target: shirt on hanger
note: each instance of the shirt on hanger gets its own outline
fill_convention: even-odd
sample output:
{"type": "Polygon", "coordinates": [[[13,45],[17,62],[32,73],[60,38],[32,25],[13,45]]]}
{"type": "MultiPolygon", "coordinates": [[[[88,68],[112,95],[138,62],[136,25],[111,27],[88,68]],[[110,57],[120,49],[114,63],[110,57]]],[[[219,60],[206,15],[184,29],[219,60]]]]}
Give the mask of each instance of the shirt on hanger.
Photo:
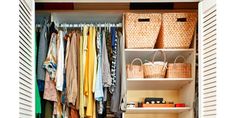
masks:
{"type": "Polygon", "coordinates": [[[77,95],[77,65],[76,67],[77,63],[77,55],[76,50],[77,52],[76,45],[77,45],[76,40],[76,33],[72,33],[72,35],[71,39],[69,52],[68,56],[66,72],[66,79],[67,87],[66,85],[68,103],[73,103],[71,104],[75,105],[75,103],[77,95]]]}
{"type": "Polygon", "coordinates": [[[64,36],[62,31],[59,31],[59,42],[58,57],[58,61],[57,66],[58,64],[56,75],[56,89],[60,91],[64,90],[63,89],[64,75],[64,43],[63,38],[64,36]]]}

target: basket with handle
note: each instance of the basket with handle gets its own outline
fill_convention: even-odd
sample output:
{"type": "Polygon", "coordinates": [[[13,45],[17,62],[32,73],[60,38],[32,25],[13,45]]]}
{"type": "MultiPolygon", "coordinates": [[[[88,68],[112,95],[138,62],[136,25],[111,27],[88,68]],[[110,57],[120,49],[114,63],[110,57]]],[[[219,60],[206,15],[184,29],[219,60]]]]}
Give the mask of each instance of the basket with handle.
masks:
{"type": "Polygon", "coordinates": [[[162,25],[158,39],[156,45],[156,47],[161,48],[189,48],[191,44],[193,37],[196,25],[197,19],[197,13],[163,13],[162,18],[162,25]]]}
{"type": "Polygon", "coordinates": [[[138,13],[126,13],[125,16],[125,34],[126,40],[125,45],[126,43],[126,48],[154,48],[159,32],[161,25],[161,14],[157,13],[142,13],[144,14],[138,13]]]}
{"type": "Polygon", "coordinates": [[[185,58],[184,57],[180,55],[181,56],[177,56],[175,59],[174,63],[169,63],[168,65],[166,77],[169,78],[191,78],[192,74],[191,76],[191,64],[189,63],[184,63],[185,62],[185,58]],[[183,63],[178,63],[177,62],[178,58],[179,59],[181,58],[183,59],[183,63]]]}
{"type": "Polygon", "coordinates": [[[160,50],[156,52],[155,52],[152,59],[152,62],[144,63],[144,77],[147,78],[164,78],[166,73],[167,64],[166,60],[166,56],[164,52],[160,50]],[[163,59],[163,61],[154,61],[156,56],[159,51],[161,55],[162,53],[163,59]]]}
{"type": "Polygon", "coordinates": [[[143,63],[141,59],[140,58],[136,58],[130,63],[132,64],[127,64],[126,68],[127,78],[143,78],[144,76],[143,67],[143,63]],[[140,62],[140,65],[134,65],[134,61],[135,62],[138,61],[140,62]]]}

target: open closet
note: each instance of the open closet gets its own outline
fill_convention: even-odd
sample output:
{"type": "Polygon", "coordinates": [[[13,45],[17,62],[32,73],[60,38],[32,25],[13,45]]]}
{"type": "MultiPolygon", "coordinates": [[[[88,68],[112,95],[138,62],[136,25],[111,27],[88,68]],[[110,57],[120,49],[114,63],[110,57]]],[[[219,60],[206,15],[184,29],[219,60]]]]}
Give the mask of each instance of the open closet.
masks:
{"type": "MultiPolygon", "coordinates": [[[[79,1],[73,0],[69,2],[61,0],[38,0],[34,1],[20,0],[20,95],[20,115],[22,118],[31,117],[37,117],[35,109],[37,100],[34,99],[36,94],[35,87],[37,83],[38,71],[35,70],[39,58],[34,49],[36,43],[38,39],[35,32],[42,32],[43,22],[47,22],[46,27],[50,28],[52,21],[56,29],[63,32],[63,37],[70,32],[76,31],[83,36],[85,26],[89,28],[94,27],[94,30],[102,32],[96,32],[96,36],[106,32],[110,33],[113,37],[117,36],[119,61],[114,65],[114,69],[119,65],[120,78],[118,83],[119,87],[119,93],[124,93],[118,95],[120,102],[118,108],[122,113],[118,116],[110,111],[110,100],[104,106],[106,110],[105,117],[140,118],[216,118],[216,11],[215,0],[172,0],[162,1],[150,0],[146,1],[138,0],[131,1],[123,0],[121,2],[109,1],[79,1]],[[195,23],[181,31],[175,29],[168,33],[164,33],[169,23],[165,23],[171,15],[180,13],[191,14],[195,14],[195,23]],[[161,16],[160,20],[160,24],[153,27],[144,27],[149,25],[147,23],[142,26],[133,25],[128,31],[129,26],[128,17],[129,14],[157,14],[161,16]],[[132,34],[141,36],[150,36],[154,34],[138,34],[137,32],[146,30],[151,32],[152,28],[154,29],[159,26],[159,30],[155,42],[151,48],[143,46],[143,44],[137,41],[132,41],[132,34]],[[171,37],[171,35],[185,34],[187,32],[192,32],[183,37],[191,37],[186,47],[175,47],[174,44],[183,43],[173,40],[168,44],[164,45],[164,41],[160,43],[161,37],[168,37],[179,39],[179,37],[171,37]],[[153,63],[158,61],[168,62],[160,69],[167,68],[163,77],[150,76],[150,74],[157,73],[158,69],[150,72],[148,63],[153,63]],[[142,78],[137,74],[129,75],[128,66],[140,65],[141,62],[142,67],[142,78]],[[189,64],[184,66],[180,70],[176,69],[179,64],[189,64]],[[172,63],[174,72],[170,72],[172,63]],[[148,98],[156,100],[146,101],[148,98]],[[112,34],[113,31],[120,35],[112,34]],[[174,47],[169,47],[165,45],[171,45],[174,47]],[[155,99],[162,98],[160,101],[155,99]]],[[[176,22],[185,22],[192,18],[186,16],[176,17],[176,22]]],[[[151,17],[144,17],[140,16],[136,21],[145,22],[152,22],[151,17]]],[[[109,64],[112,68],[113,61],[109,64]]],[[[42,47],[38,47],[38,50],[42,50],[42,47]]],[[[81,60],[79,64],[85,64],[81,60]]],[[[88,36],[93,33],[87,32],[88,36]]],[[[84,65],[89,66],[91,62],[84,65]]],[[[151,43],[149,39],[146,43],[151,43]]],[[[65,44],[64,49],[67,50],[65,44]]],[[[65,52],[65,60],[67,53],[65,52]]],[[[43,106],[40,111],[43,111],[43,106]]]]}

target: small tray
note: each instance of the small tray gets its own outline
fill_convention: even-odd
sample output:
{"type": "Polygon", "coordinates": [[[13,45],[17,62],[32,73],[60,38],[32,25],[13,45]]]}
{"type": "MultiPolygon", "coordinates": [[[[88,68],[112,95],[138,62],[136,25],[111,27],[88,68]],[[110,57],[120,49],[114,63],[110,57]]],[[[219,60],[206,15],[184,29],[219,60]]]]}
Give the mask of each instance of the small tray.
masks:
{"type": "Polygon", "coordinates": [[[175,104],[143,104],[143,107],[175,107],[175,104]]]}

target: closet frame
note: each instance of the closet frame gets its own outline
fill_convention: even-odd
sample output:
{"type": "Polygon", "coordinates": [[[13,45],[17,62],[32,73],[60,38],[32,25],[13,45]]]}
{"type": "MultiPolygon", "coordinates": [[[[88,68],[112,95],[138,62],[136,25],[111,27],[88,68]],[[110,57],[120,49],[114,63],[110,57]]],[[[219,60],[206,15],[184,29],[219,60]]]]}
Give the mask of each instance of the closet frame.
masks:
{"type": "MultiPolygon", "coordinates": [[[[62,10],[38,11],[35,12],[35,14],[42,13],[53,13],[55,14],[64,12],[67,13],[73,13],[71,12],[80,13],[85,12],[101,13],[105,14],[109,13],[120,14],[122,15],[127,12],[148,13],[155,13],[178,12],[192,12],[194,11],[198,13],[198,34],[196,29],[193,42],[192,49],[160,49],[168,53],[167,55],[171,55],[174,57],[179,54],[183,54],[187,57],[187,61],[192,64],[192,80],[187,80],[180,78],[181,82],[175,79],[168,80],[162,79],[151,79],[153,80],[148,79],[144,80],[136,79],[132,80],[128,79],[127,82],[128,100],[129,102],[129,90],[150,90],[154,89],[154,91],[150,92],[153,96],[153,92],[157,92],[155,90],[171,90],[170,94],[174,95],[178,102],[184,101],[189,107],[182,108],[178,109],[170,108],[163,108],[131,109],[127,109],[127,112],[122,115],[128,118],[127,114],[132,116],[133,115],[140,117],[145,117],[146,115],[151,118],[153,117],[160,118],[158,117],[179,118],[194,118],[193,114],[193,107],[195,87],[195,73],[198,71],[199,80],[199,92],[198,90],[199,96],[199,116],[202,118],[208,118],[216,116],[216,109],[207,106],[207,111],[205,104],[210,104],[206,99],[207,95],[203,92],[208,87],[212,87],[209,85],[206,87],[204,84],[204,77],[205,77],[203,69],[204,69],[204,63],[203,56],[204,49],[203,47],[204,43],[204,39],[205,39],[203,35],[205,30],[203,30],[204,21],[203,19],[207,17],[208,11],[212,11],[212,9],[215,9],[215,0],[201,0],[203,1],[195,0],[173,0],[161,1],[151,0],[145,1],[137,0],[131,1],[123,0],[119,2],[132,2],[191,2],[198,2],[199,4],[198,9],[194,10],[185,9],[177,10],[66,10],[68,11],[62,10]],[[156,83],[153,85],[161,85],[156,88],[151,86],[148,88],[144,88],[136,87],[141,83],[151,84],[156,83]],[[200,69],[196,70],[195,64],[197,57],[199,60],[200,69]],[[165,88],[167,86],[160,86],[163,84],[167,84],[170,83],[169,87],[165,88]],[[196,47],[197,41],[198,36],[198,48],[196,47]],[[173,90],[180,89],[177,91],[172,91],[173,90]],[[189,99],[187,96],[190,94],[189,99]],[[144,113],[144,116],[140,115],[144,113]],[[159,116],[156,114],[161,114],[159,116]],[[174,84],[178,83],[179,85],[174,84]],[[196,56],[201,55],[198,57],[196,56]],[[198,53],[195,52],[198,51],[198,53]]],[[[131,58],[137,56],[132,52],[139,52],[140,54],[151,53],[155,51],[160,50],[158,49],[125,49],[124,43],[122,51],[126,59],[122,61],[123,67],[121,68],[125,69],[127,63],[129,63],[131,58]]],[[[43,3],[52,2],[56,3],[59,2],[65,2],[64,0],[36,0],[37,3],[43,3]]],[[[93,0],[81,1],[74,0],[66,1],[66,2],[87,3],[94,2],[93,0]]],[[[123,23],[123,41],[125,44],[125,39],[124,22],[123,23]]],[[[52,20],[57,21],[57,18],[50,14],[52,20]]],[[[100,3],[107,2],[109,1],[100,1],[100,3]]],[[[122,79],[126,79],[124,74],[122,79]]],[[[36,17],[30,20],[36,20],[36,17]]],[[[122,17],[122,21],[124,21],[124,17],[122,17]]],[[[132,95],[136,96],[136,92],[132,95]]],[[[34,32],[34,26],[32,26],[33,30],[34,32]]],[[[33,107],[35,101],[33,100],[33,107]]],[[[34,72],[32,72],[34,78],[34,72]]],[[[112,3],[117,3],[113,1],[112,3]]],[[[34,86],[32,90],[34,91],[34,86]]],[[[32,98],[34,99],[34,94],[32,98]]],[[[34,40],[33,43],[34,46],[34,40]]],[[[31,111],[34,112],[34,110],[31,111]]]]}
{"type": "MultiPolygon", "coordinates": [[[[165,100],[169,101],[173,101],[176,103],[186,103],[187,107],[181,108],[135,108],[133,109],[127,108],[127,112],[123,114],[124,118],[135,117],[144,117],[147,115],[151,118],[155,117],[156,118],[162,117],[164,116],[170,118],[193,118],[193,107],[195,88],[195,75],[196,69],[195,71],[196,39],[196,30],[192,42],[190,49],[126,49],[123,43],[122,53],[125,59],[122,62],[122,69],[126,69],[126,64],[130,64],[134,58],[139,57],[144,61],[146,56],[152,56],[155,51],[161,50],[165,52],[167,56],[168,62],[173,62],[175,58],[179,55],[183,55],[186,59],[188,63],[191,63],[192,67],[192,78],[167,78],[141,79],[140,78],[130,79],[126,78],[125,72],[122,76],[122,79],[127,79],[127,101],[135,101],[136,103],[141,100],[143,101],[144,97],[164,97],[165,100]],[[138,96],[140,98],[134,98],[138,96]],[[142,96],[138,95],[141,93],[142,96]]],[[[129,12],[136,13],[161,13],[184,12],[193,12],[197,13],[197,10],[126,10],[122,11],[118,10],[110,11],[111,10],[104,11],[86,10],[81,11],[49,11],[50,15],[50,19],[58,26],[62,23],[65,23],[66,20],[71,23],[76,23],[73,21],[79,20],[79,14],[85,15],[88,13],[95,14],[99,17],[104,15],[104,17],[109,17],[110,14],[112,14],[116,17],[121,17],[121,21],[123,25],[123,41],[125,44],[125,13],[129,12]],[[65,19],[62,17],[67,17],[74,20],[70,21],[66,18],[65,19]]],[[[114,18],[110,18],[112,20],[109,22],[119,22],[114,18]]],[[[91,22],[86,22],[89,24],[91,22]]],[[[102,21],[103,17],[101,17],[102,21]]],[[[148,58],[149,60],[152,58],[148,58]]]]}

